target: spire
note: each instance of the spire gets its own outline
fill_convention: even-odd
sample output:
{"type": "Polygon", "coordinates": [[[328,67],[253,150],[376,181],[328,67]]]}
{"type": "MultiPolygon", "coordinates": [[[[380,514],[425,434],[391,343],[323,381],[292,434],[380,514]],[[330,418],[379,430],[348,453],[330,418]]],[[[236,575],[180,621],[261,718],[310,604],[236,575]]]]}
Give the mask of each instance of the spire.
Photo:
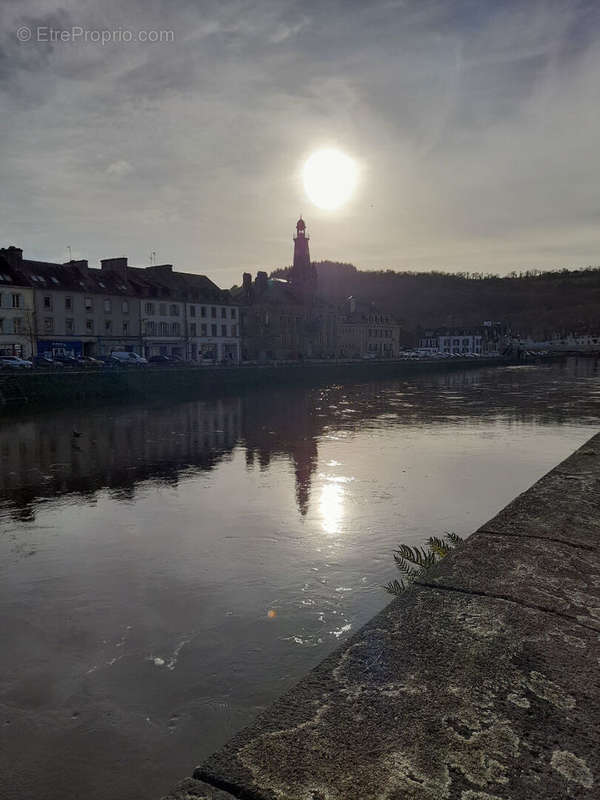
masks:
{"type": "Polygon", "coordinates": [[[294,255],[292,268],[290,278],[292,285],[299,293],[304,301],[312,299],[316,291],[316,283],[317,279],[315,266],[310,262],[309,242],[309,238],[304,220],[301,215],[296,224],[296,233],[294,237],[294,255]]]}

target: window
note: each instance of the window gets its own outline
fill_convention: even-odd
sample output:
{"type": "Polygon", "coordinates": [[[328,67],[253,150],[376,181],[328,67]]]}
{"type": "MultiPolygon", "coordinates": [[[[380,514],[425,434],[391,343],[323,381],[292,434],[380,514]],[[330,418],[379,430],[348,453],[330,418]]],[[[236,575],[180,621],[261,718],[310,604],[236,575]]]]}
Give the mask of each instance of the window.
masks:
{"type": "Polygon", "coordinates": [[[145,326],[146,334],[146,335],[151,336],[155,336],[156,326],[154,321],[147,321],[145,326]]]}
{"type": "Polygon", "coordinates": [[[170,315],[173,316],[179,316],[179,306],[175,304],[171,304],[170,307],[170,315]]]}
{"type": "Polygon", "coordinates": [[[217,326],[216,324],[212,324],[211,327],[211,336],[217,336],[217,326]]]}
{"type": "Polygon", "coordinates": [[[73,306],[72,299],[71,297],[65,297],[65,310],[72,310],[73,306]]]}
{"type": "Polygon", "coordinates": [[[4,319],[2,318],[0,318],[0,333],[3,333],[4,331],[4,319]]]}
{"type": "Polygon", "coordinates": [[[105,314],[106,313],[111,313],[112,309],[112,303],[110,299],[106,298],[105,300],[104,298],[104,305],[103,305],[105,314]]]}
{"type": "MultiPolygon", "coordinates": [[[[52,297],[50,296],[44,296],[43,299],[43,305],[44,309],[48,309],[51,310],[52,308],[52,297]]],[[[18,307],[18,304],[16,305],[15,306],[14,299],[17,296],[13,294],[13,307],[18,307]]]]}
{"type": "Polygon", "coordinates": [[[91,297],[85,297],[84,302],[84,306],[86,311],[92,311],[93,307],[93,302],[91,297]]]}
{"type": "Polygon", "coordinates": [[[52,333],[54,330],[54,319],[52,318],[46,318],[45,317],[43,326],[44,332],[48,333],[52,333]]]}
{"type": "Polygon", "coordinates": [[[68,317],[65,321],[65,330],[66,334],[73,334],[74,332],[74,319],[68,317]]]}
{"type": "Polygon", "coordinates": [[[222,337],[226,337],[227,335],[227,327],[226,325],[222,325],[221,328],[221,335],[222,337]]]}
{"type": "Polygon", "coordinates": [[[22,322],[23,324],[23,320],[20,318],[15,318],[13,321],[13,332],[14,334],[18,334],[22,333],[23,327],[22,322]]]}
{"type": "Polygon", "coordinates": [[[233,337],[237,337],[237,325],[232,325],[231,328],[231,334],[233,337]]]}
{"type": "Polygon", "coordinates": [[[166,316],[167,312],[167,308],[166,304],[162,303],[160,304],[159,305],[159,314],[162,316],[166,316]]]}
{"type": "Polygon", "coordinates": [[[202,323],[201,326],[201,336],[207,336],[207,325],[206,323],[202,323]]]}
{"type": "Polygon", "coordinates": [[[191,318],[196,316],[196,308],[194,305],[190,305],[189,310],[191,318]]]}
{"type": "Polygon", "coordinates": [[[236,319],[236,310],[235,308],[231,308],[230,315],[232,319],[236,319]]]}
{"type": "Polygon", "coordinates": [[[161,322],[159,326],[160,335],[163,336],[167,336],[168,334],[168,324],[165,322],[161,322]]]}
{"type": "Polygon", "coordinates": [[[86,332],[93,333],[94,329],[94,323],[93,319],[86,319],[86,332]]]}
{"type": "Polygon", "coordinates": [[[212,318],[216,318],[217,314],[217,310],[215,306],[211,307],[211,316],[212,318]]]}
{"type": "Polygon", "coordinates": [[[180,323],[174,321],[171,325],[171,335],[174,336],[179,336],[180,334],[180,323]]]}
{"type": "Polygon", "coordinates": [[[105,320],[104,323],[104,331],[108,333],[113,331],[112,330],[112,320],[105,320]]]}
{"type": "Polygon", "coordinates": [[[196,337],[197,333],[197,328],[196,323],[191,323],[190,326],[190,336],[195,337],[196,337]]]}
{"type": "Polygon", "coordinates": [[[201,306],[201,317],[206,317],[206,310],[207,310],[205,306],[201,306]]]}
{"type": "Polygon", "coordinates": [[[128,323],[127,321],[123,321],[122,325],[123,335],[126,336],[128,335],[128,323]]]}
{"type": "Polygon", "coordinates": [[[129,313],[129,303],[127,300],[123,300],[122,303],[122,313],[127,314],[129,313]]]}
{"type": "Polygon", "coordinates": [[[154,303],[148,302],[146,303],[145,304],[145,313],[149,315],[154,315],[155,311],[154,303]]]}
{"type": "Polygon", "coordinates": [[[222,309],[221,307],[221,316],[222,318],[226,318],[227,316],[227,310],[224,306],[222,309]]]}

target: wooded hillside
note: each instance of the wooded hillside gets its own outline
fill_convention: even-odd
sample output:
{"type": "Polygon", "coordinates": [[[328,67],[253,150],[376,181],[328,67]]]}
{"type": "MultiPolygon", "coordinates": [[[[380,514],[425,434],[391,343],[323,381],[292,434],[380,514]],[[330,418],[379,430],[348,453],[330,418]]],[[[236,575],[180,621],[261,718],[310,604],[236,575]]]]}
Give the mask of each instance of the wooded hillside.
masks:
{"type": "MultiPolygon", "coordinates": [[[[509,324],[514,333],[531,334],[543,337],[553,331],[600,330],[600,268],[517,273],[504,277],[480,274],[429,272],[360,271],[351,264],[326,261],[317,263],[319,294],[330,301],[342,302],[350,296],[373,304],[398,318],[408,330],[441,326],[478,325],[487,320],[509,324]]],[[[273,271],[272,277],[287,277],[289,268],[273,271]]]]}

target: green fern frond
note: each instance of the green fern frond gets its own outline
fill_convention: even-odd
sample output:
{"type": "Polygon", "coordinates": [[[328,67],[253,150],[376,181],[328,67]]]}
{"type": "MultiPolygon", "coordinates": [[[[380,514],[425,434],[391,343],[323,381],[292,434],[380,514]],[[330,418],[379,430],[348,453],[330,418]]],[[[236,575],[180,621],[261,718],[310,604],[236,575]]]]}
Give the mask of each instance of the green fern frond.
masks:
{"type": "Polygon", "coordinates": [[[409,563],[406,559],[397,553],[394,553],[394,559],[398,570],[409,579],[416,577],[420,572],[420,568],[416,568],[409,563]]]}
{"type": "Polygon", "coordinates": [[[396,596],[399,596],[405,592],[407,585],[403,580],[397,581],[399,580],[395,579],[387,584],[384,587],[387,592],[396,596]]]}
{"type": "Polygon", "coordinates": [[[429,551],[424,548],[412,547],[402,543],[394,553],[394,557],[396,561],[403,560],[421,569],[430,567],[435,561],[435,556],[429,551]]]}
{"type": "Polygon", "coordinates": [[[398,549],[394,551],[393,556],[397,568],[404,576],[399,580],[390,581],[385,587],[386,591],[397,596],[404,593],[411,583],[457,547],[463,543],[463,538],[453,532],[444,532],[444,538],[430,537],[427,543],[427,549],[422,547],[414,547],[404,544],[399,545],[398,549]]]}
{"type": "Polygon", "coordinates": [[[428,541],[428,545],[431,550],[436,556],[439,560],[444,557],[451,551],[452,547],[450,543],[443,540],[438,537],[430,537],[428,541]]]}

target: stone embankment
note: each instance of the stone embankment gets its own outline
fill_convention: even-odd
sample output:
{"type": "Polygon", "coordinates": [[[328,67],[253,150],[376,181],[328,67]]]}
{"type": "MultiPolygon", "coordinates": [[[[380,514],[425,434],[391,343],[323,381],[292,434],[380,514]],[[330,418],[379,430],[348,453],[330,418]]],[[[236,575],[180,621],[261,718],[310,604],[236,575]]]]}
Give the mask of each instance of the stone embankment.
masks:
{"type": "Polygon", "coordinates": [[[401,597],[394,601],[246,729],[242,731],[169,795],[168,800],[248,798],[252,800],[560,800],[567,798],[600,799],[600,433],[494,517],[401,597]]]}
{"type": "Polygon", "coordinates": [[[457,358],[414,361],[309,362],[279,366],[201,367],[164,368],[153,366],[84,370],[38,371],[4,370],[0,372],[0,413],[31,407],[56,407],[121,400],[139,402],[167,399],[192,399],[218,394],[236,393],[247,389],[301,385],[317,385],[334,382],[358,382],[409,377],[429,372],[445,372],[509,364],[502,358],[457,358]]]}

